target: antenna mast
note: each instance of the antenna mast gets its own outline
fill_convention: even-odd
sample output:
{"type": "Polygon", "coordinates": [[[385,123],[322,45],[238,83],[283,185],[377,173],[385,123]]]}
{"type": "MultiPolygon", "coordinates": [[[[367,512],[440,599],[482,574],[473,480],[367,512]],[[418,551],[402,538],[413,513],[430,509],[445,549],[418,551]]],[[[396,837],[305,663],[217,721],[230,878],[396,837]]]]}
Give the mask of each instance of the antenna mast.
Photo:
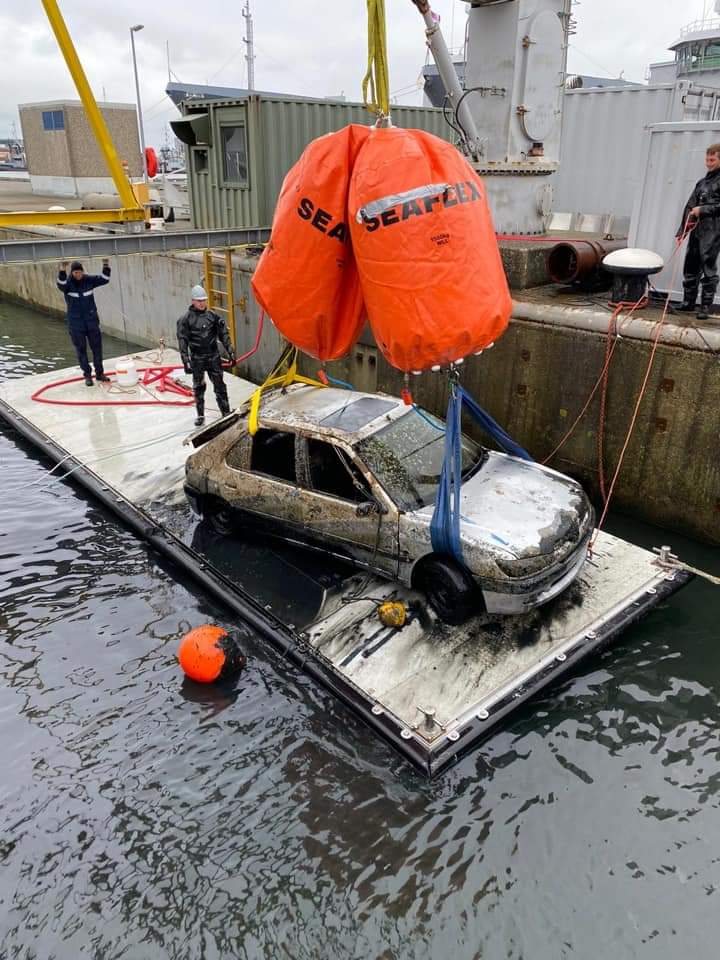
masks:
{"type": "Polygon", "coordinates": [[[242,15],[245,19],[247,24],[246,29],[246,36],[243,41],[246,45],[247,51],[245,58],[247,63],[247,85],[249,90],[255,90],[254,61],[255,63],[253,21],[250,6],[250,0],[246,0],[242,15]]]}

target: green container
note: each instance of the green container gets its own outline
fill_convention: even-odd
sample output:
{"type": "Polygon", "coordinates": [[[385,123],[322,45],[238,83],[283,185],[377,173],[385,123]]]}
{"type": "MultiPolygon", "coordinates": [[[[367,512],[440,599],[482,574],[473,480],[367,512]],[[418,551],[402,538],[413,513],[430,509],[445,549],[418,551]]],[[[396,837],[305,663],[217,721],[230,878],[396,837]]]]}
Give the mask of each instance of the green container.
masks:
{"type": "MultiPolygon", "coordinates": [[[[174,122],[173,127],[186,144],[188,180],[193,226],[200,229],[217,229],[235,227],[269,227],[284,177],[311,140],[352,123],[371,124],[373,119],[363,104],[265,95],[254,95],[246,98],[231,100],[190,100],[183,103],[183,120],[174,122]]],[[[392,106],[392,121],[395,126],[420,129],[452,142],[454,135],[440,109],[430,107],[392,106]]]]}

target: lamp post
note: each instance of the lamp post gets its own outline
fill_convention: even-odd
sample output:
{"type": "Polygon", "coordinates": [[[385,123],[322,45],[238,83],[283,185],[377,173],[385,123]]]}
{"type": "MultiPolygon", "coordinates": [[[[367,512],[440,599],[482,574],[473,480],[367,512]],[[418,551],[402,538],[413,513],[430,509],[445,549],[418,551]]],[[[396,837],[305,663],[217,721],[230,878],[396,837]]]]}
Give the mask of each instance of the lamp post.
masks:
{"type": "Polygon", "coordinates": [[[133,65],[136,92],[137,108],[139,124],[139,132],[143,170],[143,178],[145,183],[148,183],[147,165],[141,102],[135,49],[134,34],[145,27],[141,23],[130,27],[130,34],[133,65]]]}

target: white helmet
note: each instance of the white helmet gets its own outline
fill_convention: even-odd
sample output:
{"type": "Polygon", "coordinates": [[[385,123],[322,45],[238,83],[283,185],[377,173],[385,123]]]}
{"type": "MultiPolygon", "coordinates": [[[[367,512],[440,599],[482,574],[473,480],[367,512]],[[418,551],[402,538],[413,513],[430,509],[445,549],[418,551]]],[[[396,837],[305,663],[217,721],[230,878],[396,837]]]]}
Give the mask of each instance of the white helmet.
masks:
{"type": "Polygon", "coordinates": [[[192,288],[191,295],[191,300],[207,300],[208,298],[207,292],[205,290],[201,285],[196,285],[192,288]]]}

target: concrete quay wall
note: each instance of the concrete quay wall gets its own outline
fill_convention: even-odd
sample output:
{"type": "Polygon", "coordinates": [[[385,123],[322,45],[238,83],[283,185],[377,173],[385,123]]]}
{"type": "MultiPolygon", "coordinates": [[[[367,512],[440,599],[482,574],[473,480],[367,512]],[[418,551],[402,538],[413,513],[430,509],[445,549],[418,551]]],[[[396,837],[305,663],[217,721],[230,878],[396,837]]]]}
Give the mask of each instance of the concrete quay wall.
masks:
{"type": "MultiPolygon", "coordinates": [[[[706,541],[720,544],[720,354],[713,334],[704,338],[675,329],[663,333],[667,341],[658,346],[647,389],[613,497],[613,507],[655,524],[706,541]]],[[[494,418],[540,462],[549,456],[583,408],[604,364],[607,317],[594,311],[572,310],[543,318],[542,310],[519,301],[509,330],[492,350],[466,361],[462,375],[463,383],[494,418]]],[[[153,348],[161,336],[174,347],[176,318],[188,307],[190,287],[204,279],[201,255],[185,255],[115,258],[112,282],[96,295],[104,331],[153,348]]],[[[646,370],[652,345],[639,322],[617,345],[610,370],[603,433],[603,455],[608,486],[614,473],[646,370]]],[[[581,480],[599,505],[599,471],[600,389],[582,420],[550,465],[581,480]]],[[[403,377],[385,362],[367,329],[347,359],[329,365],[328,371],[364,390],[400,393],[403,377]]],[[[0,294],[60,317],[64,301],[55,286],[56,264],[0,268],[0,294]]],[[[249,350],[256,338],[258,310],[248,286],[256,260],[238,257],[235,261],[236,341],[239,355],[249,350]]],[[[441,373],[410,378],[415,400],[441,416],[447,405],[447,380],[441,373]]],[[[260,350],[239,372],[261,382],[281,350],[281,338],[266,320],[260,350]]],[[[302,358],[303,371],[314,375],[319,365],[310,358],[302,358]]],[[[90,272],[100,272],[100,261],[84,265],[90,272]]]]}

